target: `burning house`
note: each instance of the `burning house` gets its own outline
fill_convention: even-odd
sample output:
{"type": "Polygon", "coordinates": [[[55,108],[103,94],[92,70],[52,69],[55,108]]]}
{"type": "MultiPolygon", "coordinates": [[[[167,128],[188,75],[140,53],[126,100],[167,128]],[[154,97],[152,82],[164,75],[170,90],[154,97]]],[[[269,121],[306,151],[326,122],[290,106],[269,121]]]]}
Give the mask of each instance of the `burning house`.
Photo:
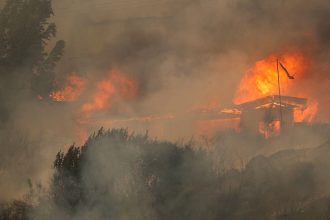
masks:
{"type": "Polygon", "coordinates": [[[225,109],[208,112],[200,112],[199,114],[201,119],[210,121],[219,120],[232,120],[234,127],[241,132],[243,132],[252,135],[259,135],[261,134],[266,138],[279,135],[281,131],[289,131],[295,125],[295,112],[303,112],[307,107],[307,99],[289,96],[284,96],[272,95],[246,102],[241,103],[225,109]]]}
{"type": "Polygon", "coordinates": [[[237,108],[240,112],[240,129],[245,132],[255,134],[262,133],[266,138],[272,136],[277,135],[283,130],[288,130],[293,126],[294,122],[294,111],[304,111],[307,106],[307,99],[288,96],[282,96],[274,95],[239,104],[237,108]]]}
{"type": "Polygon", "coordinates": [[[169,128],[169,136],[176,136],[175,129],[180,130],[180,135],[187,136],[194,135],[211,137],[217,133],[231,129],[252,135],[262,135],[266,138],[279,135],[282,131],[286,133],[292,129],[296,122],[303,122],[312,123],[318,110],[318,100],[307,91],[300,89],[301,80],[307,73],[307,63],[303,55],[298,52],[289,52],[281,54],[271,55],[257,62],[248,69],[241,79],[231,100],[234,104],[227,108],[220,108],[220,102],[216,100],[216,105],[204,105],[198,109],[194,108],[182,111],[148,115],[139,114],[131,116],[130,109],[126,108],[126,102],[134,101],[139,95],[139,83],[120,69],[112,69],[96,82],[89,82],[88,79],[74,73],[68,76],[63,86],[52,92],[49,96],[55,102],[77,102],[77,107],[75,120],[78,126],[80,140],[86,139],[88,129],[92,130],[101,126],[114,127],[128,127],[134,130],[154,130],[157,136],[163,136],[165,128],[169,128]],[[297,95],[307,98],[296,98],[297,95]],[[183,125],[178,127],[179,122],[183,125]]]}
{"type": "MultiPolygon", "coordinates": [[[[296,94],[290,91],[294,86],[294,81],[303,75],[306,67],[302,54],[288,53],[278,57],[273,55],[265,59],[258,61],[245,75],[240,82],[234,102],[237,104],[228,109],[221,110],[222,118],[235,118],[239,120],[238,128],[241,132],[248,133],[252,135],[262,134],[266,138],[278,135],[282,132],[286,132],[292,129],[295,122],[304,121],[310,121],[318,110],[313,105],[307,105],[307,99],[290,96],[285,96],[281,95],[281,88],[288,94],[296,94]],[[309,117],[307,115],[308,112],[310,112],[309,117]]],[[[308,94],[302,93],[306,97],[310,98],[308,94]]]]}

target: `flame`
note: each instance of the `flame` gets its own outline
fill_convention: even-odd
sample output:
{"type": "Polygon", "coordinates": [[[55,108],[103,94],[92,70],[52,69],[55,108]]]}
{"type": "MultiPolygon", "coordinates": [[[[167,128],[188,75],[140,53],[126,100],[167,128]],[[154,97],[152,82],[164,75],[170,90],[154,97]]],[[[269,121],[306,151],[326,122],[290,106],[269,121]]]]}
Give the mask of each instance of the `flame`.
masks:
{"type": "Polygon", "coordinates": [[[82,112],[89,113],[96,110],[100,110],[110,108],[113,101],[118,97],[122,98],[126,100],[131,99],[137,96],[137,86],[136,82],[129,78],[125,74],[121,73],[117,70],[112,70],[108,75],[106,79],[104,79],[97,83],[96,89],[90,101],[86,103],[84,103],[81,107],[82,112]]]}
{"type": "MultiPolygon", "coordinates": [[[[134,99],[138,94],[138,87],[136,82],[125,74],[116,69],[113,69],[107,73],[105,77],[99,81],[87,81],[74,73],[69,74],[63,87],[63,88],[51,92],[49,96],[53,101],[60,102],[74,102],[78,103],[78,109],[75,110],[73,118],[76,124],[75,132],[76,136],[75,140],[82,144],[86,140],[87,136],[91,129],[95,129],[95,118],[92,118],[95,111],[108,110],[116,104],[120,103],[122,101],[126,101],[134,99]],[[84,97],[81,96],[84,91],[84,97]],[[87,85],[89,89],[86,89],[87,85]]],[[[146,121],[159,119],[155,116],[150,117],[146,117],[139,119],[132,119],[135,120],[142,120],[146,121]]],[[[43,96],[37,96],[37,100],[43,100],[43,96]]]]}
{"type": "Polygon", "coordinates": [[[314,100],[313,99],[310,103],[309,101],[307,108],[303,110],[298,110],[297,108],[294,112],[294,121],[297,122],[306,122],[311,123],[315,118],[318,111],[318,102],[314,100]]]}
{"type": "Polygon", "coordinates": [[[276,136],[280,134],[280,121],[273,121],[268,124],[263,123],[265,122],[260,122],[259,125],[259,130],[260,134],[261,134],[267,139],[271,137],[276,136]]]}
{"type": "Polygon", "coordinates": [[[115,91],[115,89],[110,81],[106,80],[102,80],[102,81],[98,83],[96,92],[95,93],[91,102],[86,103],[82,105],[82,110],[85,112],[89,112],[93,110],[98,110],[103,109],[106,107],[108,107],[108,100],[114,95],[115,91]]]}
{"type": "Polygon", "coordinates": [[[67,101],[73,101],[77,99],[80,95],[84,89],[85,85],[85,81],[77,75],[74,72],[67,77],[67,82],[63,89],[55,91],[54,91],[49,95],[52,100],[60,102],[67,101]]]}
{"type": "MultiPolygon", "coordinates": [[[[278,94],[278,85],[277,62],[277,58],[288,70],[292,74],[297,78],[301,77],[303,72],[306,67],[305,59],[302,54],[296,52],[294,53],[285,53],[279,56],[271,55],[265,59],[257,61],[255,65],[247,72],[241,81],[235,98],[234,103],[238,104],[244,102],[249,101],[269,95],[274,95],[278,94]]],[[[279,67],[280,83],[282,91],[287,91],[292,85],[294,80],[289,80],[284,71],[279,67]]]]}
{"type": "Polygon", "coordinates": [[[104,110],[109,110],[113,105],[117,103],[121,100],[128,100],[132,99],[136,97],[138,93],[138,87],[136,82],[123,73],[116,69],[112,69],[106,76],[106,77],[96,82],[95,86],[91,87],[91,85],[88,87],[92,88],[95,87],[94,92],[93,89],[91,95],[87,101],[81,104],[76,112],[75,117],[75,121],[77,125],[76,132],[77,138],[81,144],[86,140],[88,134],[91,130],[95,129],[95,125],[100,126],[107,122],[103,120],[99,124],[93,117],[93,113],[104,110]]]}
{"type": "Polygon", "coordinates": [[[122,73],[117,70],[113,70],[110,74],[110,80],[112,81],[121,97],[127,100],[135,98],[137,95],[137,83],[126,75],[122,73]]]}
{"type": "Polygon", "coordinates": [[[226,109],[222,109],[221,112],[224,113],[236,115],[240,115],[241,114],[241,110],[240,110],[236,108],[228,109],[230,108],[224,108],[226,109]]]}
{"type": "MultiPolygon", "coordinates": [[[[290,80],[279,65],[279,74],[280,78],[281,94],[306,98],[308,99],[308,103],[307,108],[303,110],[295,109],[294,112],[294,122],[311,122],[315,119],[318,108],[318,103],[313,96],[306,91],[300,84],[300,80],[305,77],[306,70],[309,65],[307,58],[301,52],[287,52],[280,55],[271,55],[264,59],[257,61],[253,67],[245,74],[239,85],[234,101],[237,104],[249,101],[270,95],[277,95],[278,91],[277,58],[287,69],[296,79],[290,80]]],[[[259,131],[264,134],[264,130],[261,125],[259,131]]],[[[272,124],[268,127],[272,128],[272,124]]]]}

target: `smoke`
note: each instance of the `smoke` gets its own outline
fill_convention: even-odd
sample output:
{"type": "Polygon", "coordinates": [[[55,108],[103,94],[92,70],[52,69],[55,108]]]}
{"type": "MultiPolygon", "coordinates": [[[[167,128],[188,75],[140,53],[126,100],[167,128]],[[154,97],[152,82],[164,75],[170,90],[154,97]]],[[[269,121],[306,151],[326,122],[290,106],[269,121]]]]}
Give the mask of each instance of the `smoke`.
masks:
{"type": "MultiPolygon", "coordinates": [[[[327,198],[329,181],[328,168],[329,142],[315,148],[283,151],[267,156],[258,156],[249,161],[240,161],[241,169],[228,169],[226,162],[222,163],[221,158],[215,158],[226,153],[224,149],[219,152],[215,149],[208,151],[192,149],[193,143],[186,147],[168,142],[160,142],[148,139],[147,135],[130,135],[124,130],[115,130],[107,131],[101,130],[89,139],[81,152],[74,148],[70,148],[62,161],[58,155],[56,162],[58,166],[53,179],[53,188],[51,200],[40,203],[33,212],[33,219],[133,219],[201,219],[206,217],[210,219],[228,218],[233,215],[248,218],[263,215],[262,219],[268,219],[271,215],[279,216],[282,212],[292,215],[303,210],[313,209],[315,205],[319,208],[318,201],[327,198]]],[[[236,139],[236,144],[248,148],[253,140],[256,144],[262,140],[236,139]]],[[[225,135],[224,142],[236,138],[231,135],[225,135]]],[[[240,156],[244,156],[247,150],[243,149],[240,156]]],[[[323,214],[326,210],[320,210],[316,213],[323,214]]]]}
{"type": "MultiPolygon", "coordinates": [[[[74,1],[57,0],[53,2],[55,15],[54,19],[58,28],[57,39],[66,40],[65,54],[57,69],[57,82],[64,85],[67,75],[74,72],[88,82],[85,90],[77,101],[64,103],[48,103],[36,100],[29,95],[22,97],[12,97],[8,91],[0,95],[0,99],[10,99],[21,104],[6,107],[11,114],[4,131],[12,127],[32,140],[33,156],[23,155],[20,144],[8,144],[6,134],[2,136],[3,146],[1,150],[8,158],[8,166],[18,160],[25,164],[32,164],[24,169],[8,170],[5,166],[0,169],[13,176],[2,185],[0,198],[11,198],[4,193],[9,192],[7,187],[10,183],[20,188],[27,177],[46,180],[50,166],[42,167],[36,166],[41,161],[51,161],[56,150],[74,142],[82,142],[88,133],[102,126],[113,127],[128,127],[139,132],[149,129],[151,136],[163,139],[176,140],[180,138],[190,139],[198,129],[192,122],[196,117],[184,118],[190,110],[216,102],[218,107],[226,107],[231,105],[241,78],[248,69],[257,61],[271,54],[291,50],[298,50],[305,54],[311,64],[306,77],[300,82],[302,87],[319,101],[319,121],[329,121],[328,111],[329,79],[329,64],[330,4],[325,0],[307,1],[294,0],[290,1],[234,0],[171,0],[153,1],[149,0],[133,1],[78,0],[74,1]],[[89,101],[99,81],[104,80],[113,69],[118,69],[138,84],[138,93],[134,99],[126,100],[120,96],[112,108],[96,112],[88,119],[89,125],[81,124],[76,113],[84,103],[89,101]],[[175,118],[168,120],[149,121],[141,123],[131,119],[153,115],[162,116],[172,114],[175,118]],[[9,154],[9,149],[19,153],[9,154]]],[[[7,118],[6,114],[1,112],[1,118],[7,118]]],[[[16,80],[25,81],[17,75],[16,80]]]]}
{"type": "MultiPolygon", "coordinates": [[[[326,37],[329,29],[326,17],[330,7],[323,1],[310,2],[290,1],[225,1],[208,0],[208,1],[163,1],[156,3],[151,1],[129,2],[107,2],[99,1],[74,3],[56,2],[55,7],[55,20],[60,28],[58,36],[67,40],[66,56],[62,64],[63,74],[74,70],[82,74],[86,74],[94,78],[107,73],[111,68],[118,68],[129,74],[138,81],[139,89],[139,97],[136,102],[128,103],[134,112],[139,115],[183,112],[197,105],[201,105],[216,100],[223,106],[230,105],[241,77],[254,62],[271,54],[291,50],[298,50],[306,54],[313,64],[302,85],[318,97],[325,92],[328,82],[322,82],[322,86],[316,89],[315,84],[322,79],[327,79],[327,65],[323,59],[327,58],[328,45],[326,37]]],[[[326,103],[321,99],[320,106],[326,103]]]]}

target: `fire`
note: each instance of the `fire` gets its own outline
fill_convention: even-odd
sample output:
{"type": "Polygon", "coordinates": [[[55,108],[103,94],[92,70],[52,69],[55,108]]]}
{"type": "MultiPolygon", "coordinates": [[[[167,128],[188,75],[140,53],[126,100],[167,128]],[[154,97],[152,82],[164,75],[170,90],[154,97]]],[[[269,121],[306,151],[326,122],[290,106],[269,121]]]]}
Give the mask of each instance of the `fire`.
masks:
{"type": "MultiPolygon", "coordinates": [[[[78,76],[77,74],[73,73],[68,76],[65,84],[62,89],[57,90],[50,93],[49,96],[53,101],[60,102],[73,102],[78,103],[78,108],[74,113],[74,119],[77,125],[76,134],[78,141],[82,143],[86,139],[89,132],[89,128],[93,125],[92,119],[94,111],[108,110],[116,104],[121,102],[130,100],[136,97],[138,93],[138,87],[136,82],[125,74],[116,69],[113,69],[102,79],[94,83],[94,81],[88,81],[78,76]]],[[[77,106],[75,103],[73,106],[77,106]]],[[[37,97],[41,100],[42,98],[37,97]]]]}
{"type": "Polygon", "coordinates": [[[108,100],[114,95],[115,91],[115,89],[110,81],[106,80],[102,80],[102,81],[98,83],[96,92],[95,93],[91,102],[83,104],[82,106],[82,110],[85,112],[89,112],[93,110],[96,110],[103,109],[106,107],[108,107],[108,100]]]}
{"type": "MultiPolygon", "coordinates": [[[[280,55],[271,55],[264,59],[257,61],[253,67],[249,70],[247,72],[240,83],[234,101],[237,104],[253,100],[270,95],[278,95],[278,82],[277,63],[277,59],[283,64],[290,74],[294,76],[293,80],[290,79],[279,65],[279,70],[281,94],[300,97],[307,98],[308,102],[307,108],[303,110],[294,109],[294,122],[312,122],[315,118],[318,108],[318,103],[313,96],[301,87],[300,80],[305,77],[309,63],[306,57],[302,53],[296,52],[287,52],[280,55]]],[[[264,133],[262,126],[260,126],[260,132],[264,133]]]]}
{"type": "Polygon", "coordinates": [[[96,111],[109,110],[113,105],[117,103],[121,100],[130,100],[136,97],[138,93],[138,88],[137,83],[126,75],[122,73],[119,70],[115,69],[110,71],[105,78],[97,82],[96,87],[91,96],[89,100],[81,105],[80,106],[76,116],[76,121],[79,127],[78,132],[80,136],[85,137],[87,133],[88,128],[91,124],[95,124],[95,121],[91,123],[91,118],[96,111]]]}
{"type": "Polygon", "coordinates": [[[280,134],[280,121],[273,121],[268,124],[263,123],[259,123],[259,130],[260,134],[261,134],[267,139],[271,137],[276,136],[280,134]]]}
{"type": "MultiPolygon", "coordinates": [[[[234,101],[236,104],[244,102],[249,101],[269,95],[274,95],[278,94],[278,84],[277,63],[277,59],[287,68],[289,72],[297,78],[301,77],[303,72],[306,67],[305,59],[302,54],[298,53],[285,53],[279,56],[271,55],[265,59],[256,62],[256,64],[249,70],[241,81],[234,101]]],[[[279,68],[281,91],[288,91],[292,85],[294,80],[289,80],[284,71],[279,68]]]]}
{"type": "Polygon", "coordinates": [[[55,91],[54,91],[49,95],[52,100],[60,102],[67,101],[73,101],[77,99],[83,91],[85,86],[85,81],[77,75],[74,72],[67,77],[67,82],[63,89],[55,91]]]}
{"type": "Polygon", "coordinates": [[[117,90],[121,97],[127,100],[134,98],[137,96],[137,85],[135,81],[129,78],[129,77],[122,73],[117,70],[113,70],[110,74],[110,81],[112,81],[117,90]]]}
{"type": "Polygon", "coordinates": [[[294,111],[294,121],[297,122],[307,122],[311,123],[315,118],[318,111],[318,102],[314,100],[310,102],[309,101],[307,108],[304,110],[303,111],[297,110],[294,111]]]}
{"type": "Polygon", "coordinates": [[[137,86],[136,82],[129,78],[125,74],[121,73],[117,70],[113,70],[108,74],[107,78],[102,80],[97,83],[96,89],[90,101],[86,103],[84,103],[81,107],[82,112],[89,113],[96,110],[100,110],[110,108],[113,101],[119,97],[125,100],[129,100],[137,96],[137,86]]]}

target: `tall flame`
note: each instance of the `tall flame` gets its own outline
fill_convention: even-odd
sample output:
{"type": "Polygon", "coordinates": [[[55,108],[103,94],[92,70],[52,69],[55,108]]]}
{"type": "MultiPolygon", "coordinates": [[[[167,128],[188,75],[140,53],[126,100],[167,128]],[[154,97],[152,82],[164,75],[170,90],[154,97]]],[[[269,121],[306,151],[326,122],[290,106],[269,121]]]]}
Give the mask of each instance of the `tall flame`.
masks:
{"type": "MultiPolygon", "coordinates": [[[[244,102],[249,101],[269,95],[276,95],[278,92],[278,85],[277,62],[277,58],[290,72],[290,73],[295,75],[295,78],[299,78],[306,66],[304,58],[301,53],[286,53],[279,56],[271,55],[265,59],[256,62],[256,63],[246,74],[241,81],[234,101],[236,104],[244,102]]],[[[279,69],[280,77],[280,81],[281,89],[285,91],[289,89],[292,84],[294,80],[289,80],[285,73],[279,69]]]]}
{"type": "Polygon", "coordinates": [[[255,99],[270,95],[278,95],[278,83],[277,58],[286,68],[295,79],[291,80],[288,77],[281,67],[279,66],[280,85],[282,94],[287,95],[303,97],[308,99],[308,104],[306,109],[302,110],[294,110],[294,122],[312,122],[315,118],[318,108],[318,102],[309,94],[300,86],[299,82],[305,75],[308,64],[306,57],[302,53],[296,52],[287,52],[280,55],[271,55],[264,59],[257,61],[253,67],[247,71],[239,85],[234,101],[237,104],[244,102],[251,101],[255,99]]]}

